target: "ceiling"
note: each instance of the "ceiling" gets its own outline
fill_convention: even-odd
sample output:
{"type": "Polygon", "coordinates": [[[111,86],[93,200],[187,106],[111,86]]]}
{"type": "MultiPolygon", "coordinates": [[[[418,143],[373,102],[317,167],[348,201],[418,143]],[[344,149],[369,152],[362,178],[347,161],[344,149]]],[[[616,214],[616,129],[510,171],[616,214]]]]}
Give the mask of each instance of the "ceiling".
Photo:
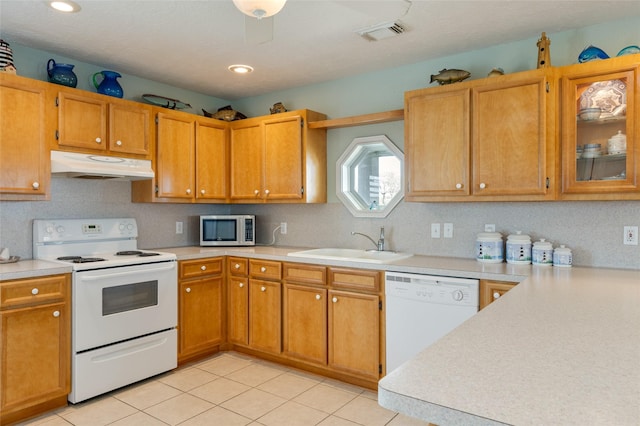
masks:
{"type": "Polygon", "coordinates": [[[548,34],[640,14],[640,1],[538,1],[510,0],[492,1],[376,0],[336,1],[288,0],[282,11],[273,18],[273,39],[264,43],[245,42],[245,16],[235,8],[231,0],[194,1],[190,0],[74,0],[83,8],[79,13],[61,14],[48,7],[44,0],[0,0],[0,36],[10,43],[17,43],[98,65],[110,69],[212,96],[232,100],[422,61],[508,42],[537,37],[544,31],[548,34]],[[404,34],[374,42],[366,40],[355,31],[382,23],[396,21],[406,28],[404,34]],[[251,65],[256,71],[247,75],[235,75],[227,70],[227,66],[239,63],[251,65]]]}

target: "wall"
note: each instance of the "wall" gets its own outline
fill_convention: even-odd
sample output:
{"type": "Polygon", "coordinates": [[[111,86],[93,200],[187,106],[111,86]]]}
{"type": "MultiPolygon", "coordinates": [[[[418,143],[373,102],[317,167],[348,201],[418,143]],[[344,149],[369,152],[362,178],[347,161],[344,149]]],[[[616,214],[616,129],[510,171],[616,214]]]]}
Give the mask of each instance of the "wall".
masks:
{"type": "MultiPolygon", "coordinates": [[[[52,200],[48,202],[3,202],[0,206],[0,247],[10,246],[13,254],[31,258],[31,220],[35,218],[104,217],[124,216],[137,218],[140,224],[139,247],[148,248],[197,244],[197,215],[207,213],[245,212],[258,214],[259,243],[271,243],[275,226],[282,222],[288,222],[288,235],[275,234],[277,244],[309,247],[330,246],[368,248],[371,243],[361,237],[351,236],[350,231],[363,232],[375,237],[381,225],[385,227],[388,245],[391,249],[429,255],[472,257],[476,232],[482,231],[484,223],[493,223],[504,235],[520,230],[536,239],[545,238],[556,245],[565,244],[574,251],[575,264],[640,269],[640,247],[622,245],[622,229],[624,225],[640,225],[640,201],[608,202],[486,203],[402,203],[385,219],[353,218],[335,195],[335,161],[354,137],[386,134],[398,147],[403,148],[403,121],[333,130],[328,131],[328,177],[329,203],[317,205],[246,205],[240,206],[208,205],[148,205],[130,203],[130,186],[124,182],[88,181],[54,178],[52,184],[52,200]],[[454,223],[454,239],[430,239],[430,223],[454,223]],[[175,221],[185,221],[185,235],[175,235],[175,221]]],[[[428,86],[429,75],[443,68],[460,68],[470,70],[473,77],[483,77],[492,67],[499,66],[509,73],[536,67],[537,51],[535,38],[448,57],[428,60],[414,64],[323,83],[235,101],[232,107],[250,116],[265,114],[273,103],[281,101],[290,109],[307,108],[323,112],[334,118],[403,108],[403,91],[428,86]]],[[[556,34],[547,32],[550,39],[552,64],[558,66],[576,62],[577,55],[587,44],[595,44],[613,55],[627,45],[640,43],[640,18],[629,18],[624,20],[556,34]]],[[[139,93],[157,93],[214,109],[225,102],[142,80],[145,89],[139,93]]],[[[16,58],[20,74],[42,79],[37,76],[49,57],[59,58],[55,55],[12,44],[15,58],[29,56],[29,60],[22,63],[16,58]]],[[[94,72],[103,68],[68,59],[94,72]]]]}

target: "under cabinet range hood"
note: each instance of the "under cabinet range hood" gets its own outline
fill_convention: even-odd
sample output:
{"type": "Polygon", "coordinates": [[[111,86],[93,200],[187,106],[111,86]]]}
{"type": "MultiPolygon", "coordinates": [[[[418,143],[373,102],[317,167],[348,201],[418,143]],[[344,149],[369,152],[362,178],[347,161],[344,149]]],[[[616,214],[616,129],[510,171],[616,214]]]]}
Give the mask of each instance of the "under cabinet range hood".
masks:
{"type": "Polygon", "coordinates": [[[51,172],[52,176],[57,176],[77,178],[94,179],[126,180],[129,181],[150,179],[154,177],[154,172],[151,167],[151,161],[109,156],[105,156],[57,151],[51,150],[51,172]]]}

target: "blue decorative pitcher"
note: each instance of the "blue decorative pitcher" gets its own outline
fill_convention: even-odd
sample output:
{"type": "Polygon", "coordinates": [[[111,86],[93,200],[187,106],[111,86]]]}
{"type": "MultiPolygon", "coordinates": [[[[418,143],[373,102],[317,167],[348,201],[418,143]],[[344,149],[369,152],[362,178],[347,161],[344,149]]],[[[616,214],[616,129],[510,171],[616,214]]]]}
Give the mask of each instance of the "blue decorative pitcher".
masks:
{"type": "Polygon", "coordinates": [[[93,83],[96,88],[98,93],[115,97],[122,98],[123,96],[123,90],[119,83],[118,83],[116,79],[122,77],[119,73],[112,71],[106,71],[106,70],[93,74],[93,83]],[[102,81],[98,84],[96,77],[102,75],[102,81]]]}
{"type": "Polygon", "coordinates": [[[74,65],[57,63],[53,59],[49,59],[47,63],[47,68],[48,80],[49,82],[66,86],[75,88],[77,85],[77,77],[73,71],[74,65]]]}

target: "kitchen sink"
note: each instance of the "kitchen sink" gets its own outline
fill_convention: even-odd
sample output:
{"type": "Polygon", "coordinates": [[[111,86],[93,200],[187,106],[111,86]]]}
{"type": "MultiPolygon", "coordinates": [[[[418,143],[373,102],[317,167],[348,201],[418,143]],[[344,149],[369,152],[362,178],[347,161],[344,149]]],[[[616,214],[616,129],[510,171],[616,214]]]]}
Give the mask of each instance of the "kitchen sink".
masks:
{"type": "Polygon", "coordinates": [[[413,254],[390,251],[382,251],[340,248],[320,248],[288,253],[288,256],[306,258],[350,261],[374,263],[379,263],[379,264],[391,262],[413,256],[413,254]]]}

